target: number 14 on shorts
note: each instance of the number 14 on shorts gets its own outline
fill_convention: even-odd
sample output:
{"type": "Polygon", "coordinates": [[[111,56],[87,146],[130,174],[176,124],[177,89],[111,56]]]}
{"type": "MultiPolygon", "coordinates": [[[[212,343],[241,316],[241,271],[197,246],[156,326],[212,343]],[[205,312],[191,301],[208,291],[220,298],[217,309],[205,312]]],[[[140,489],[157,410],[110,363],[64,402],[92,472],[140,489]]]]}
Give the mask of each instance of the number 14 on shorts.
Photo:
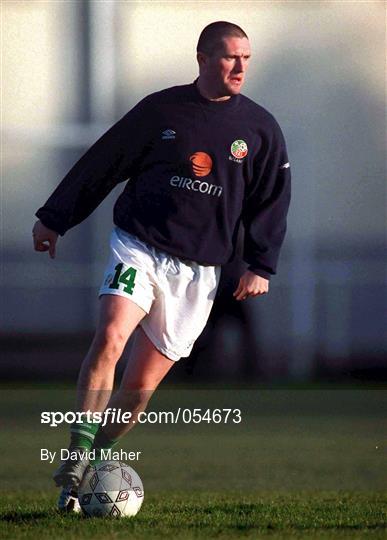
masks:
{"type": "Polygon", "coordinates": [[[123,271],[124,265],[123,263],[118,263],[115,268],[115,273],[112,281],[108,288],[115,289],[119,289],[121,283],[124,285],[123,291],[129,294],[133,294],[133,290],[135,283],[135,279],[137,271],[134,267],[130,267],[123,271]]]}

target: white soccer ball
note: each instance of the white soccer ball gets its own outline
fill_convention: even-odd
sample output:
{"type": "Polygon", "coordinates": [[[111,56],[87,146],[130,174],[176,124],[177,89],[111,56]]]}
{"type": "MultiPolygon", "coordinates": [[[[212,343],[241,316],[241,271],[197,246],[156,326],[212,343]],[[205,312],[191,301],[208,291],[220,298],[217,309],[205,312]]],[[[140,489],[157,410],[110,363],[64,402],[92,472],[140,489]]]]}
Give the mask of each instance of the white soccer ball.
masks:
{"type": "Polygon", "coordinates": [[[84,513],[89,516],[110,516],[114,517],[129,516],[135,516],[141,507],[144,497],[144,493],[142,481],[136,472],[125,463],[117,461],[102,461],[96,465],[89,465],[85,472],[81,483],[78,489],[78,494],[79,502],[84,513]]]}

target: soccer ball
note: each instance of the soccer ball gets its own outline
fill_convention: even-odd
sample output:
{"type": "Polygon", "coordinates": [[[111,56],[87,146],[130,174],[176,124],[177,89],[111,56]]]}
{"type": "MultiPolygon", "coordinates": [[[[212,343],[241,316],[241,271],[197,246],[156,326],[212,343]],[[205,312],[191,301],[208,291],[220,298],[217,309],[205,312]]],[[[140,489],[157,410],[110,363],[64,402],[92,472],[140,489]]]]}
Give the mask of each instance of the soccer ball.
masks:
{"type": "Polygon", "coordinates": [[[78,490],[78,494],[79,502],[84,513],[89,516],[109,516],[113,517],[130,516],[135,516],[141,507],[144,497],[144,492],[141,480],[137,473],[125,463],[117,461],[102,461],[96,465],[89,465],[86,470],[78,490]]]}

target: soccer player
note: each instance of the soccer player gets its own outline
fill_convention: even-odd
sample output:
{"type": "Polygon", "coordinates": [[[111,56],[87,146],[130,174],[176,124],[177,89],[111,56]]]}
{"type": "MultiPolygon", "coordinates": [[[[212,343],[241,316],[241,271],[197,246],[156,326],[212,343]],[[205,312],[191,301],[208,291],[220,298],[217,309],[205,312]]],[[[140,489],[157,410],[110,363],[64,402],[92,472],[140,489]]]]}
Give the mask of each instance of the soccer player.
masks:
{"type": "MultiPolygon", "coordinates": [[[[245,228],[244,255],[248,268],[241,276],[233,297],[238,301],[268,293],[270,275],[275,274],[279,251],[286,231],[286,218],[290,197],[290,171],[284,138],[278,123],[269,112],[240,93],[250,61],[250,47],[247,35],[239,26],[228,22],[214,22],[202,30],[197,47],[199,77],[192,83],[166,89],[147,96],[100,138],[71,169],[42,208],[38,210],[33,232],[35,251],[47,251],[54,258],[57,238],[87,217],[119,182],[128,181],[114,207],[114,225],[110,242],[110,257],[100,291],[99,319],[94,339],[81,368],[77,389],[77,410],[100,412],[112,407],[132,412],[134,419],[144,410],[153,392],[177,360],[190,354],[193,344],[204,328],[212,306],[220,276],[220,267],[233,257],[238,229],[242,220],[245,228]],[[130,336],[137,326],[139,330],[118,391],[112,395],[115,367],[130,336]]],[[[89,460],[81,458],[85,450],[110,448],[133,424],[111,422],[104,426],[85,421],[72,426],[70,448],[75,458],[64,461],[54,475],[55,484],[63,487],[59,502],[60,510],[77,510],[76,490],[89,460]]]]}

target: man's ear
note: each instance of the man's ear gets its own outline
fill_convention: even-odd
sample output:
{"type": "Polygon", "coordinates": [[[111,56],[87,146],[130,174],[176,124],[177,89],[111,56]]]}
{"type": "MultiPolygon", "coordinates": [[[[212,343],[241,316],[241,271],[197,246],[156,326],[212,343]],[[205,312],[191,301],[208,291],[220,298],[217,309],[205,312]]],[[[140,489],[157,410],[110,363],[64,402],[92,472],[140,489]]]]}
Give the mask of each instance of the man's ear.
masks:
{"type": "Polygon", "coordinates": [[[208,58],[208,56],[201,52],[197,52],[197,59],[199,66],[200,67],[204,66],[203,67],[207,64],[208,58]]]}

